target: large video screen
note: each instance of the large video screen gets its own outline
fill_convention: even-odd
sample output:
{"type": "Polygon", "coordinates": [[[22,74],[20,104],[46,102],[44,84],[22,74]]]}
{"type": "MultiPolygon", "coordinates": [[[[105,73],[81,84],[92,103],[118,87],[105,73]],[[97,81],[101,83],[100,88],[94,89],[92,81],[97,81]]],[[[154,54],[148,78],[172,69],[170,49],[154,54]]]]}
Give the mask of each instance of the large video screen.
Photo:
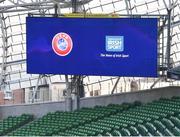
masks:
{"type": "Polygon", "coordinates": [[[158,20],[155,18],[63,18],[41,17],[27,17],[26,22],[27,28],[27,73],[34,74],[55,74],[78,75],[87,75],[110,76],[118,76],[141,77],[157,77],[157,24],[158,20]]]}

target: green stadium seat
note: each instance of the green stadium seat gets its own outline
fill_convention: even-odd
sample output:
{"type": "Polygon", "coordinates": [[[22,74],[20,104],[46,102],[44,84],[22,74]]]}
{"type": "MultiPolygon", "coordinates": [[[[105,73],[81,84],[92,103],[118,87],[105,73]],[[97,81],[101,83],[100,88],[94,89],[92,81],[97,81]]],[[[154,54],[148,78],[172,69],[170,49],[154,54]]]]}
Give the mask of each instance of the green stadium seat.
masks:
{"type": "Polygon", "coordinates": [[[180,136],[180,129],[176,127],[175,127],[170,131],[174,134],[172,135],[179,136],[180,136]]]}
{"type": "Polygon", "coordinates": [[[172,116],[168,119],[170,119],[176,127],[180,128],[180,120],[176,117],[172,116]]]}
{"type": "Polygon", "coordinates": [[[155,135],[155,134],[157,130],[155,126],[151,123],[147,122],[146,124],[145,122],[145,127],[147,128],[148,132],[149,132],[153,135],[155,135]]]}
{"type": "Polygon", "coordinates": [[[121,135],[124,136],[130,136],[131,135],[128,129],[124,128],[123,127],[120,131],[121,135]]]}
{"type": "Polygon", "coordinates": [[[132,126],[128,128],[128,129],[130,133],[130,135],[135,136],[139,136],[139,131],[135,128],[137,127],[132,126]]]}

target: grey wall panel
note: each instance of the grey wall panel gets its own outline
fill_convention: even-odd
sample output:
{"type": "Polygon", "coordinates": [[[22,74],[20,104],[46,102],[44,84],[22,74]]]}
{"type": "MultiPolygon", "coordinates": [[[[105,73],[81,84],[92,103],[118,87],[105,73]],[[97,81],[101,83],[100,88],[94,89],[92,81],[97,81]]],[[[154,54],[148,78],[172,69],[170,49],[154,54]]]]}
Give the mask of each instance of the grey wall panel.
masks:
{"type": "Polygon", "coordinates": [[[180,96],[180,87],[163,87],[165,88],[160,88],[149,90],[145,90],[134,92],[123,93],[110,95],[102,96],[93,97],[87,98],[82,98],[80,101],[80,107],[93,107],[97,105],[101,105],[116,104],[121,104],[125,102],[131,103],[135,101],[139,101],[145,103],[150,102],[154,100],[158,100],[158,99],[163,97],[164,98],[171,98],[173,96],[180,96]]]}
{"type": "Polygon", "coordinates": [[[48,112],[63,111],[65,110],[65,103],[63,102],[48,102],[44,103],[30,104],[22,105],[0,106],[0,113],[1,119],[11,115],[20,115],[24,113],[31,114],[33,114],[36,118],[37,116],[37,118],[42,116],[48,113],[48,112]]]}

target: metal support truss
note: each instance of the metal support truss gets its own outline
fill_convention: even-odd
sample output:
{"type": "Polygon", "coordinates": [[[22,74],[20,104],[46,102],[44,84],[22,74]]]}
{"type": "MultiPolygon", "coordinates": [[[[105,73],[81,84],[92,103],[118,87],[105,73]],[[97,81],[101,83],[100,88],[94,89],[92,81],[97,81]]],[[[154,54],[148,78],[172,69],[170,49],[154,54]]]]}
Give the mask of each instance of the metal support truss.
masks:
{"type": "Polygon", "coordinates": [[[168,71],[171,67],[170,57],[171,51],[171,13],[172,9],[167,9],[168,15],[168,22],[167,31],[168,29],[167,34],[167,65],[168,71]]]}
{"type": "MultiPolygon", "coordinates": [[[[13,5],[1,6],[0,7],[0,13],[17,12],[17,11],[19,12],[24,11],[35,10],[46,9],[46,10],[50,9],[54,9],[54,4],[58,4],[58,7],[59,9],[64,8],[68,8],[72,7],[72,3],[71,1],[59,0],[47,0],[45,1],[32,2],[28,3],[22,2],[24,3],[13,2],[13,5]],[[17,8],[22,7],[19,9],[17,8]]],[[[80,0],[82,1],[77,1],[75,6],[77,7],[84,4],[88,3],[92,0],[80,0]]]]}
{"type": "Polygon", "coordinates": [[[2,34],[2,41],[3,39],[2,48],[3,51],[2,56],[1,71],[0,83],[1,89],[2,90],[6,89],[5,88],[5,77],[4,73],[5,75],[6,65],[5,67],[7,56],[7,46],[8,48],[7,37],[6,26],[4,20],[3,14],[0,14],[0,22],[2,34]]]}
{"type": "Polygon", "coordinates": [[[61,11],[61,7],[60,3],[54,0],[54,5],[55,3],[54,7],[55,11],[55,15],[57,18],[59,14],[60,16],[61,11]]]}
{"type": "Polygon", "coordinates": [[[114,94],[114,92],[117,86],[120,79],[120,78],[119,76],[115,84],[114,85],[113,90],[112,88],[111,94],[114,94]]]}
{"type": "Polygon", "coordinates": [[[77,12],[77,0],[72,0],[72,12],[75,13],[77,12]]]}
{"type": "Polygon", "coordinates": [[[38,90],[39,82],[42,77],[42,75],[38,75],[40,76],[38,77],[36,85],[34,91],[33,89],[32,99],[32,103],[36,102],[35,101],[35,98],[38,90]]]}
{"type": "Polygon", "coordinates": [[[159,77],[158,79],[154,81],[154,82],[150,87],[150,89],[153,89],[156,84],[162,80],[164,80],[164,77],[159,77]]]}
{"type": "Polygon", "coordinates": [[[126,7],[127,13],[128,15],[132,14],[132,12],[130,0],[125,0],[126,7]]]}

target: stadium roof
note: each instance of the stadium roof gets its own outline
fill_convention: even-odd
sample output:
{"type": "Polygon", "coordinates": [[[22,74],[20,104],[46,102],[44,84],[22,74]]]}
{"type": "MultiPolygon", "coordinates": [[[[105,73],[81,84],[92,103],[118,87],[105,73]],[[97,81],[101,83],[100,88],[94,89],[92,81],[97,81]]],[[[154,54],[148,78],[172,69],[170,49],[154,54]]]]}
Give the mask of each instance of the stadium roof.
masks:
{"type": "MultiPolygon", "coordinates": [[[[28,13],[40,14],[41,16],[45,16],[45,14],[54,14],[55,6],[57,3],[58,10],[58,14],[72,13],[72,4],[71,0],[0,0],[0,67],[0,82],[2,90],[9,90],[30,87],[36,85],[39,77],[40,79],[39,84],[44,84],[56,82],[64,82],[65,80],[64,76],[58,75],[46,75],[42,76],[36,75],[31,75],[26,73],[26,18],[28,15],[28,13]]],[[[172,67],[179,66],[180,64],[180,0],[81,0],[76,3],[77,7],[77,11],[85,13],[123,14],[132,15],[136,14],[141,15],[167,15],[169,10],[171,10],[171,30],[170,28],[171,38],[170,44],[171,46],[171,50],[170,54],[171,62],[170,62],[172,67]]],[[[166,21],[164,25],[164,34],[160,36],[160,43],[159,41],[160,48],[159,50],[164,58],[159,61],[166,66],[166,48],[168,44],[167,41],[167,27],[168,22],[166,21]]],[[[115,81],[117,77],[87,77],[83,80],[86,86],[90,85],[94,83],[100,85],[101,81],[115,81]]],[[[148,88],[158,79],[142,78],[122,78],[121,82],[126,84],[132,80],[143,82],[148,85],[143,88],[148,88]]],[[[164,81],[166,83],[164,85],[168,85],[168,82],[164,81]]],[[[175,84],[179,84],[176,81],[175,84]]],[[[160,83],[159,86],[162,86],[160,83]]]]}

